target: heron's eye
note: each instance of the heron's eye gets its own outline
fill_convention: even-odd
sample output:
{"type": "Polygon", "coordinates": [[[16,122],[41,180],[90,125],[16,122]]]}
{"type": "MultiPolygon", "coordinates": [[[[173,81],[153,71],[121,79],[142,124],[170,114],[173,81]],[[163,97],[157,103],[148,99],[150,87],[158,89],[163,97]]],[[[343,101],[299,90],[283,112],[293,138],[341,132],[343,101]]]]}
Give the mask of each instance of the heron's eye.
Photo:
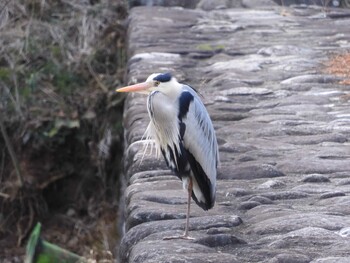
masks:
{"type": "Polygon", "coordinates": [[[156,87],[160,85],[160,82],[159,81],[155,81],[154,84],[155,88],[156,87]]]}

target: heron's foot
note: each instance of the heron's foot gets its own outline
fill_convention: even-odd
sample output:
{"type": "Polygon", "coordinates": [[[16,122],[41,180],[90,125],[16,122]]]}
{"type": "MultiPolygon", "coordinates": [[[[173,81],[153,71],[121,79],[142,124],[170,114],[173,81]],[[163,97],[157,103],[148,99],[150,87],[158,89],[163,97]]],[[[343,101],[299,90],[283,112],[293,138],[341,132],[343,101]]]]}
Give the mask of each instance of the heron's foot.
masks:
{"type": "Polygon", "coordinates": [[[164,237],[163,240],[168,240],[179,239],[190,240],[194,240],[196,239],[192,237],[187,234],[187,236],[185,233],[184,235],[176,236],[174,236],[164,237]]]}

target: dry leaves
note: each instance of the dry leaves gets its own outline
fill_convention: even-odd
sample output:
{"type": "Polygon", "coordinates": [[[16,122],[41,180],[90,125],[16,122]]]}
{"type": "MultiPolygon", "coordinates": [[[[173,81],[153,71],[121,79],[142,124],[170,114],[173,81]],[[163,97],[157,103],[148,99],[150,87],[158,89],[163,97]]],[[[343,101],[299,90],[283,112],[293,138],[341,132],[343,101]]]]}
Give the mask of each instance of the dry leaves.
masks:
{"type": "Polygon", "coordinates": [[[344,54],[340,54],[335,56],[326,63],[326,70],[327,72],[335,75],[340,77],[344,77],[344,79],[339,83],[345,85],[350,85],[350,53],[346,53],[344,54]]]}

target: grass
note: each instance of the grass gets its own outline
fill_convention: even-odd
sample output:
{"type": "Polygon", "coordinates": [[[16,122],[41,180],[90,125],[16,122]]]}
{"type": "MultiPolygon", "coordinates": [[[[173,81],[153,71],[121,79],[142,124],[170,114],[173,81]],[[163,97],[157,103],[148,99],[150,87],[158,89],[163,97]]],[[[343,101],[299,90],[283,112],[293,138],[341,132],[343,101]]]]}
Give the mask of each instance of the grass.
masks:
{"type": "Polygon", "coordinates": [[[0,91],[1,98],[0,103],[4,104],[8,103],[15,104],[13,108],[18,110],[27,108],[31,105],[28,98],[41,92],[48,87],[58,94],[64,96],[73,94],[76,89],[83,86],[90,86],[96,82],[96,75],[103,82],[103,78],[113,77],[117,80],[120,79],[121,69],[125,59],[121,53],[123,43],[117,48],[115,41],[116,30],[121,26],[117,23],[122,19],[118,15],[118,8],[121,9],[122,3],[108,0],[101,1],[94,5],[85,4],[84,1],[41,1],[37,0],[23,1],[7,1],[0,8],[1,12],[0,31],[0,85],[5,88],[0,91]],[[119,63],[106,63],[111,57],[119,63]],[[95,61],[90,67],[86,67],[91,61],[95,61]],[[115,57],[117,53],[120,57],[115,57]],[[115,30],[111,30],[114,26],[115,30]]]}

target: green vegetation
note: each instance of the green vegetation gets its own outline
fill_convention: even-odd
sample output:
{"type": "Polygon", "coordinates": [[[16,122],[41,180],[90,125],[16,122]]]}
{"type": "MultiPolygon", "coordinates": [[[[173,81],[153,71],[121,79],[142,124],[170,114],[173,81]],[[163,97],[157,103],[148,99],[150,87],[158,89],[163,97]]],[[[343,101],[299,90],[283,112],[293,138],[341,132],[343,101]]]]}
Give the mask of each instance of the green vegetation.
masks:
{"type": "Polygon", "coordinates": [[[217,45],[207,44],[201,44],[197,46],[197,49],[201,51],[211,51],[216,52],[224,50],[225,46],[221,44],[217,45]]]}

